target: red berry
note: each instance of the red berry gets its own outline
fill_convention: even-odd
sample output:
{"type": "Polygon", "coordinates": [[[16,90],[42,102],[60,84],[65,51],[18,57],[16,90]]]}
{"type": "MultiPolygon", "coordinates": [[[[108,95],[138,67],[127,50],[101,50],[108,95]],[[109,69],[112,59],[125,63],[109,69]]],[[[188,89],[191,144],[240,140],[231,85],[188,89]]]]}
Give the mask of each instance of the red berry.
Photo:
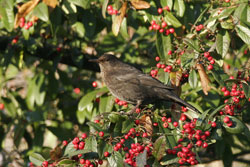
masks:
{"type": "Polygon", "coordinates": [[[163,29],[164,28],[168,25],[167,24],[164,20],[161,25],[163,29]]]}
{"type": "Polygon", "coordinates": [[[25,22],[25,18],[23,16],[21,19],[20,17],[20,22],[25,22]]]}
{"type": "Polygon", "coordinates": [[[209,52],[205,52],[204,55],[204,57],[208,58],[210,55],[210,53],[209,52]]]}
{"type": "Polygon", "coordinates": [[[170,8],[167,6],[166,6],[162,9],[169,11],[170,11],[170,8]]]}
{"type": "Polygon", "coordinates": [[[164,122],[163,125],[164,128],[168,128],[169,124],[166,122],[164,122]]]}
{"type": "Polygon", "coordinates": [[[230,119],[227,115],[226,117],[224,117],[223,121],[225,122],[223,123],[227,123],[231,120],[230,119]]]}
{"type": "Polygon", "coordinates": [[[161,68],[161,64],[159,63],[157,63],[156,66],[157,68],[161,68]]]}
{"type": "Polygon", "coordinates": [[[224,92],[227,90],[225,86],[221,88],[221,91],[224,92]]]}
{"type": "Polygon", "coordinates": [[[87,134],[85,133],[83,133],[81,137],[83,138],[81,139],[83,139],[87,138],[87,134]]]}
{"type": "Polygon", "coordinates": [[[198,26],[200,30],[204,28],[205,27],[201,24],[198,26]]]}
{"type": "Polygon", "coordinates": [[[98,160],[98,164],[101,165],[103,164],[103,160],[98,160]]]}
{"type": "Polygon", "coordinates": [[[44,161],[42,164],[43,167],[47,167],[48,165],[48,161],[44,161]]]}
{"type": "Polygon", "coordinates": [[[164,11],[163,10],[162,8],[158,8],[157,12],[158,10],[158,14],[160,14],[164,11]]]}
{"type": "Polygon", "coordinates": [[[196,25],[195,29],[196,31],[200,31],[201,30],[198,25],[197,27],[196,25]]]}
{"type": "Polygon", "coordinates": [[[164,29],[162,28],[158,30],[160,31],[158,32],[163,33],[164,31],[164,29]]]}
{"type": "Polygon", "coordinates": [[[33,24],[30,20],[27,24],[29,27],[33,26],[33,24]]]}
{"type": "Polygon", "coordinates": [[[25,26],[25,22],[20,22],[19,24],[20,28],[23,28],[25,26]]]}
{"type": "Polygon", "coordinates": [[[144,138],[148,137],[148,134],[147,133],[143,133],[142,136],[144,138]]]}
{"type": "Polygon", "coordinates": [[[136,108],[136,113],[140,113],[141,111],[141,109],[140,108],[136,108]]]}
{"type": "Polygon", "coordinates": [[[229,0],[225,0],[226,3],[229,3],[231,1],[229,0]]]}
{"type": "Polygon", "coordinates": [[[172,35],[175,31],[175,29],[174,28],[170,28],[169,31],[172,35]]]}
{"type": "Polygon", "coordinates": [[[161,119],[163,123],[164,122],[168,120],[167,119],[164,115],[161,119]]]}
{"type": "Polygon", "coordinates": [[[104,152],[104,156],[107,157],[109,156],[109,152],[104,152]]]}
{"type": "Polygon", "coordinates": [[[172,51],[170,49],[168,52],[168,55],[172,55],[172,51]]]}
{"type": "Polygon", "coordinates": [[[212,122],[211,126],[214,127],[218,126],[217,125],[216,122],[212,122]]]}
{"type": "Polygon", "coordinates": [[[200,147],[202,145],[202,141],[200,140],[199,139],[196,143],[196,145],[200,147]]]}
{"type": "Polygon", "coordinates": [[[207,69],[210,70],[214,69],[213,68],[213,65],[209,64],[211,65],[208,65],[207,69]]]}
{"type": "Polygon", "coordinates": [[[107,10],[112,10],[113,9],[112,5],[108,5],[107,10]]]}
{"type": "Polygon", "coordinates": [[[230,120],[227,124],[228,127],[231,127],[233,124],[232,120],[231,122],[230,120]]]}
{"type": "Polygon", "coordinates": [[[230,93],[227,89],[224,93],[224,96],[229,96],[230,94],[230,93]]]}
{"type": "Polygon", "coordinates": [[[102,131],[100,131],[99,134],[100,137],[103,137],[104,136],[104,132],[102,131]]]}
{"type": "Polygon", "coordinates": [[[93,87],[97,87],[97,82],[95,80],[92,84],[93,87]]]}
{"type": "Polygon", "coordinates": [[[208,145],[205,141],[202,145],[203,148],[207,148],[208,146],[208,145]]]}
{"type": "Polygon", "coordinates": [[[152,126],[158,126],[158,123],[156,122],[152,124],[154,125],[152,126]]]}
{"type": "Polygon", "coordinates": [[[85,164],[85,159],[80,159],[80,164],[85,164]]]}
{"type": "Polygon", "coordinates": [[[173,126],[177,127],[178,126],[178,122],[173,122],[173,126]]]}
{"type": "Polygon", "coordinates": [[[75,137],[72,142],[74,144],[78,144],[80,140],[79,139],[78,137],[75,137]]]}
{"type": "Polygon", "coordinates": [[[67,146],[68,142],[65,140],[62,142],[63,146],[67,146]]]}
{"type": "Polygon", "coordinates": [[[155,57],[156,62],[157,61],[160,61],[160,57],[156,56],[158,57],[155,57]]]}
{"type": "Polygon", "coordinates": [[[135,120],[135,124],[138,125],[140,122],[140,120],[135,120]]]}
{"type": "Polygon", "coordinates": [[[13,44],[16,44],[18,41],[18,39],[14,38],[12,41],[13,44]]]}
{"type": "Polygon", "coordinates": [[[215,62],[215,60],[213,58],[211,61],[210,59],[210,64],[214,64],[215,62]]]}
{"type": "Polygon", "coordinates": [[[210,131],[205,131],[205,134],[207,137],[210,136],[210,131]]]}
{"type": "Polygon", "coordinates": [[[165,35],[169,35],[170,33],[169,29],[166,29],[165,34],[165,35]]]}
{"type": "Polygon", "coordinates": [[[79,94],[80,92],[80,88],[74,88],[74,90],[75,94],[79,94]]]}
{"type": "Polygon", "coordinates": [[[27,30],[31,27],[28,26],[28,24],[25,24],[24,28],[27,30]]]}

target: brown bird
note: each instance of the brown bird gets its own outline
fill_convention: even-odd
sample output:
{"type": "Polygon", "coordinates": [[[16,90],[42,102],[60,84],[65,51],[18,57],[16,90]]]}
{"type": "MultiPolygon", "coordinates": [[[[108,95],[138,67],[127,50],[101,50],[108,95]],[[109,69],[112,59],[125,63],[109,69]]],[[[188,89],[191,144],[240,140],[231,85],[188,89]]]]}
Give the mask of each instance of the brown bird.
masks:
{"type": "Polygon", "coordinates": [[[199,112],[195,107],[181,99],[174,93],[174,89],[165,85],[158,80],[146,74],[134,67],[121,61],[113,55],[109,54],[105,54],[97,59],[93,59],[89,61],[99,63],[102,78],[104,82],[112,94],[114,96],[119,99],[135,105],[137,109],[141,105],[145,105],[149,104],[154,103],[158,100],[173,101],[179,104],[179,105],[187,107],[190,111],[199,112]]]}

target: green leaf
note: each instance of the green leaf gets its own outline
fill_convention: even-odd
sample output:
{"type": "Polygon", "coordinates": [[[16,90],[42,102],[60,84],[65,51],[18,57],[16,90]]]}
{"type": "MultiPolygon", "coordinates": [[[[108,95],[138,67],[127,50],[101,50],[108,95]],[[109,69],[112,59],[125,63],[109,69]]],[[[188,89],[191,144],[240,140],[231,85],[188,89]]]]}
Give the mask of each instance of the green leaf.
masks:
{"type": "Polygon", "coordinates": [[[26,128],[26,124],[22,123],[18,124],[15,125],[14,134],[14,143],[17,148],[19,147],[21,140],[22,139],[26,128]]]}
{"type": "Polygon", "coordinates": [[[179,158],[177,157],[175,158],[173,158],[169,160],[161,162],[160,164],[164,166],[167,165],[174,164],[178,162],[179,158]]]}
{"type": "Polygon", "coordinates": [[[27,30],[24,28],[21,30],[23,34],[25,40],[28,40],[30,35],[29,30],[27,30]]]}
{"type": "Polygon", "coordinates": [[[120,152],[116,151],[109,157],[108,158],[108,162],[110,167],[124,167],[124,164],[122,156],[120,152]]]}
{"type": "Polygon", "coordinates": [[[102,159],[104,158],[104,152],[109,151],[107,152],[111,152],[113,150],[111,145],[105,141],[104,140],[100,140],[97,149],[98,147],[98,154],[101,160],[102,159]]]}
{"type": "Polygon", "coordinates": [[[37,16],[37,17],[45,22],[48,22],[49,20],[49,16],[48,7],[45,3],[41,2],[43,3],[39,3],[35,8],[33,11],[33,15],[37,16]]]}
{"type": "Polygon", "coordinates": [[[80,22],[76,22],[76,23],[72,25],[73,30],[76,31],[79,36],[79,37],[83,38],[85,34],[85,30],[84,25],[80,22]]]}
{"type": "Polygon", "coordinates": [[[114,104],[114,98],[112,96],[108,96],[106,97],[100,97],[99,110],[100,113],[108,112],[107,113],[111,112],[114,104]]]}
{"type": "Polygon", "coordinates": [[[137,156],[136,157],[136,165],[139,167],[145,167],[143,166],[147,165],[147,151],[145,150],[137,156]]]}
{"type": "Polygon", "coordinates": [[[189,38],[185,38],[184,37],[183,42],[188,45],[191,49],[193,49],[198,52],[200,52],[200,50],[198,44],[193,40],[189,38]]]}
{"type": "Polygon", "coordinates": [[[45,97],[46,93],[45,88],[44,90],[45,84],[45,78],[44,74],[40,73],[38,76],[38,77],[35,81],[36,89],[34,90],[35,92],[34,91],[35,95],[35,101],[38,106],[41,106],[44,102],[45,97]]]}
{"type": "Polygon", "coordinates": [[[184,0],[175,0],[174,6],[174,10],[178,11],[177,12],[177,15],[181,17],[183,17],[185,12],[185,5],[184,0]]]}
{"type": "Polygon", "coordinates": [[[7,113],[10,117],[15,118],[17,114],[17,109],[11,99],[2,97],[2,99],[1,97],[3,104],[4,102],[5,110],[6,112],[7,110],[7,113]]]}
{"type": "Polygon", "coordinates": [[[230,119],[233,123],[233,126],[230,127],[226,125],[228,124],[224,123],[223,119],[225,118],[225,114],[224,116],[221,116],[221,122],[226,131],[232,134],[237,134],[243,132],[245,128],[245,126],[243,122],[235,117],[236,116],[232,116],[226,115],[226,116],[230,118],[230,119]]]}
{"type": "Polygon", "coordinates": [[[164,136],[160,136],[157,140],[156,138],[155,144],[154,142],[152,153],[155,158],[159,161],[165,154],[166,146],[166,137],[164,136]]]}
{"type": "Polygon", "coordinates": [[[1,0],[0,3],[0,11],[1,21],[3,22],[3,26],[7,29],[7,31],[11,32],[13,30],[14,26],[14,16],[13,7],[14,5],[13,0],[1,0]]]}
{"type": "Polygon", "coordinates": [[[250,29],[242,25],[237,25],[236,28],[237,35],[247,44],[250,45],[250,29]]]}
{"type": "Polygon", "coordinates": [[[95,136],[90,136],[86,139],[85,140],[85,146],[84,150],[90,150],[92,152],[97,152],[97,141],[95,136]]]}
{"type": "Polygon", "coordinates": [[[104,0],[102,6],[102,15],[106,20],[106,11],[109,1],[110,0],[104,0]]]}
{"type": "Polygon", "coordinates": [[[214,78],[220,85],[221,86],[225,86],[225,84],[224,80],[228,78],[228,77],[227,73],[226,75],[223,69],[220,68],[222,67],[220,67],[216,64],[214,64],[214,70],[209,71],[212,73],[212,74],[214,78]]]}
{"type": "Polygon", "coordinates": [[[127,120],[123,122],[122,127],[122,133],[126,133],[134,126],[134,122],[129,119],[127,119],[127,120]]]}
{"type": "Polygon", "coordinates": [[[224,104],[218,107],[213,111],[211,113],[208,118],[208,120],[212,119],[215,114],[226,106],[226,104],[224,104]]]}
{"type": "Polygon", "coordinates": [[[242,20],[242,16],[246,14],[247,7],[247,3],[240,3],[238,7],[236,9],[233,16],[238,19],[241,20],[242,20]]]}
{"type": "Polygon", "coordinates": [[[99,124],[91,122],[88,122],[87,125],[94,128],[95,130],[99,132],[103,130],[102,129],[99,124]]]}
{"type": "Polygon", "coordinates": [[[227,53],[230,46],[231,39],[229,34],[228,31],[219,31],[219,32],[216,37],[216,49],[218,54],[222,55],[223,59],[225,57],[227,53]]]}
{"type": "Polygon", "coordinates": [[[173,4],[173,0],[160,0],[161,6],[164,7],[168,6],[171,11],[173,4]]]}
{"type": "Polygon", "coordinates": [[[91,1],[89,0],[68,0],[69,2],[81,7],[85,9],[88,9],[90,6],[91,1]]]}
{"type": "Polygon", "coordinates": [[[114,112],[110,114],[109,113],[108,119],[109,117],[110,122],[114,123],[119,122],[121,117],[118,113],[114,112]]]}
{"type": "Polygon", "coordinates": [[[166,12],[166,14],[164,18],[164,20],[169,24],[167,25],[172,25],[173,27],[178,28],[182,26],[180,25],[182,25],[176,17],[170,12],[166,12]]]}
{"type": "Polygon", "coordinates": [[[193,88],[196,88],[198,84],[197,74],[195,70],[193,70],[195,69],[191,70],[188,80],[189,81],[189,85],[193,88]]]}
{"type": "Polygon", "coordinates": [[[64,159],[60,161],[59,160],[58,165],[67,165],[72,164],[72,165],[76,163],[74,162],[76,161],[68,159],[64,159]]]}
{"type": "Polygon", "coordinates": [[[120,32],[121,34],[124,39],[129,39],[129,35],[127,29],[127,19],[125,16],[121,24],[120,32]]]}
{"type": "Polygon", "coordinates": [[[97,91],[93,91],[89,93],[82,97],[78,105],[78,109],[79,111],[83,111],[96,97],[97,91]]]}
{"type": "Polygon", "coordinates": [[[156,46],[158,54],[162,60],[168,60],[169,57],[168,52],[168,51],[172,50],[171,39],[170,35],[166,36],[161,33],[157,32],[156,46]]]}
{"type": "Polygon", "coordinates": [[[250,86],[245,83],[242,83],[243,87],[244,95],[245,93],[246,98],[250,98],[250,86]]]}
{"type": "Polygon", "coordinates": [[[43,156],[37,153],[33,153],[29,156],[29,160],[34,164],[38,166],[39,166],[43,165],[41,164],[46,160],[42,157],[43,156]]]}
{"type": "Polygon", "coordinates": [[[77,110],[76,113],[77,119],[80,124],[83,124],[85,121],[85,111],[84,110],[82,111],[77,110]]]}

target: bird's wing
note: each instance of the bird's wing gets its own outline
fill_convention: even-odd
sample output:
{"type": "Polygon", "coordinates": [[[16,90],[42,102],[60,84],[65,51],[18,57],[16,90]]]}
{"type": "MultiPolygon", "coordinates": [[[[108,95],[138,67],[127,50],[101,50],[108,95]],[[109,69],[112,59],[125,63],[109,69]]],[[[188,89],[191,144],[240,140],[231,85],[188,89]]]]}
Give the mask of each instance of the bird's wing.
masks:
{"type": "Polygon", "coordinates": [[[154,78],[152,78],[152,77],[141,72],[141,73],[138,74],[130,73],[125,74],[117,76],[117,80],[127,83],[139,85],[142,85],[150,87],[167,89],[173,90],[174,88],[167,86],[162,83],[158,80],[154,78]]]}

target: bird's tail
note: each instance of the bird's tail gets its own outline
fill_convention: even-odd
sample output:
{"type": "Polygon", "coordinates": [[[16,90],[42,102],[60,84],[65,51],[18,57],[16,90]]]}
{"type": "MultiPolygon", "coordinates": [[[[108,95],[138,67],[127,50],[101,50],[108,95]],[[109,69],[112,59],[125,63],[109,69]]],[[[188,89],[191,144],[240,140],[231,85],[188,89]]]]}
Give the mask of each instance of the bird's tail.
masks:
{"type": "Polygon", "coordinates": [[[165,91],[161,93],[162,96],[160,97],[164,100],[169,99],[173,101],[182,106],[184,106],[188,109],[194,112],[198,112],[199,113],[200,111],[190,104],[186,102],[180,98],[175,94],[172,92],[168,90],[167,91],[166,93],[165,91]]]}

